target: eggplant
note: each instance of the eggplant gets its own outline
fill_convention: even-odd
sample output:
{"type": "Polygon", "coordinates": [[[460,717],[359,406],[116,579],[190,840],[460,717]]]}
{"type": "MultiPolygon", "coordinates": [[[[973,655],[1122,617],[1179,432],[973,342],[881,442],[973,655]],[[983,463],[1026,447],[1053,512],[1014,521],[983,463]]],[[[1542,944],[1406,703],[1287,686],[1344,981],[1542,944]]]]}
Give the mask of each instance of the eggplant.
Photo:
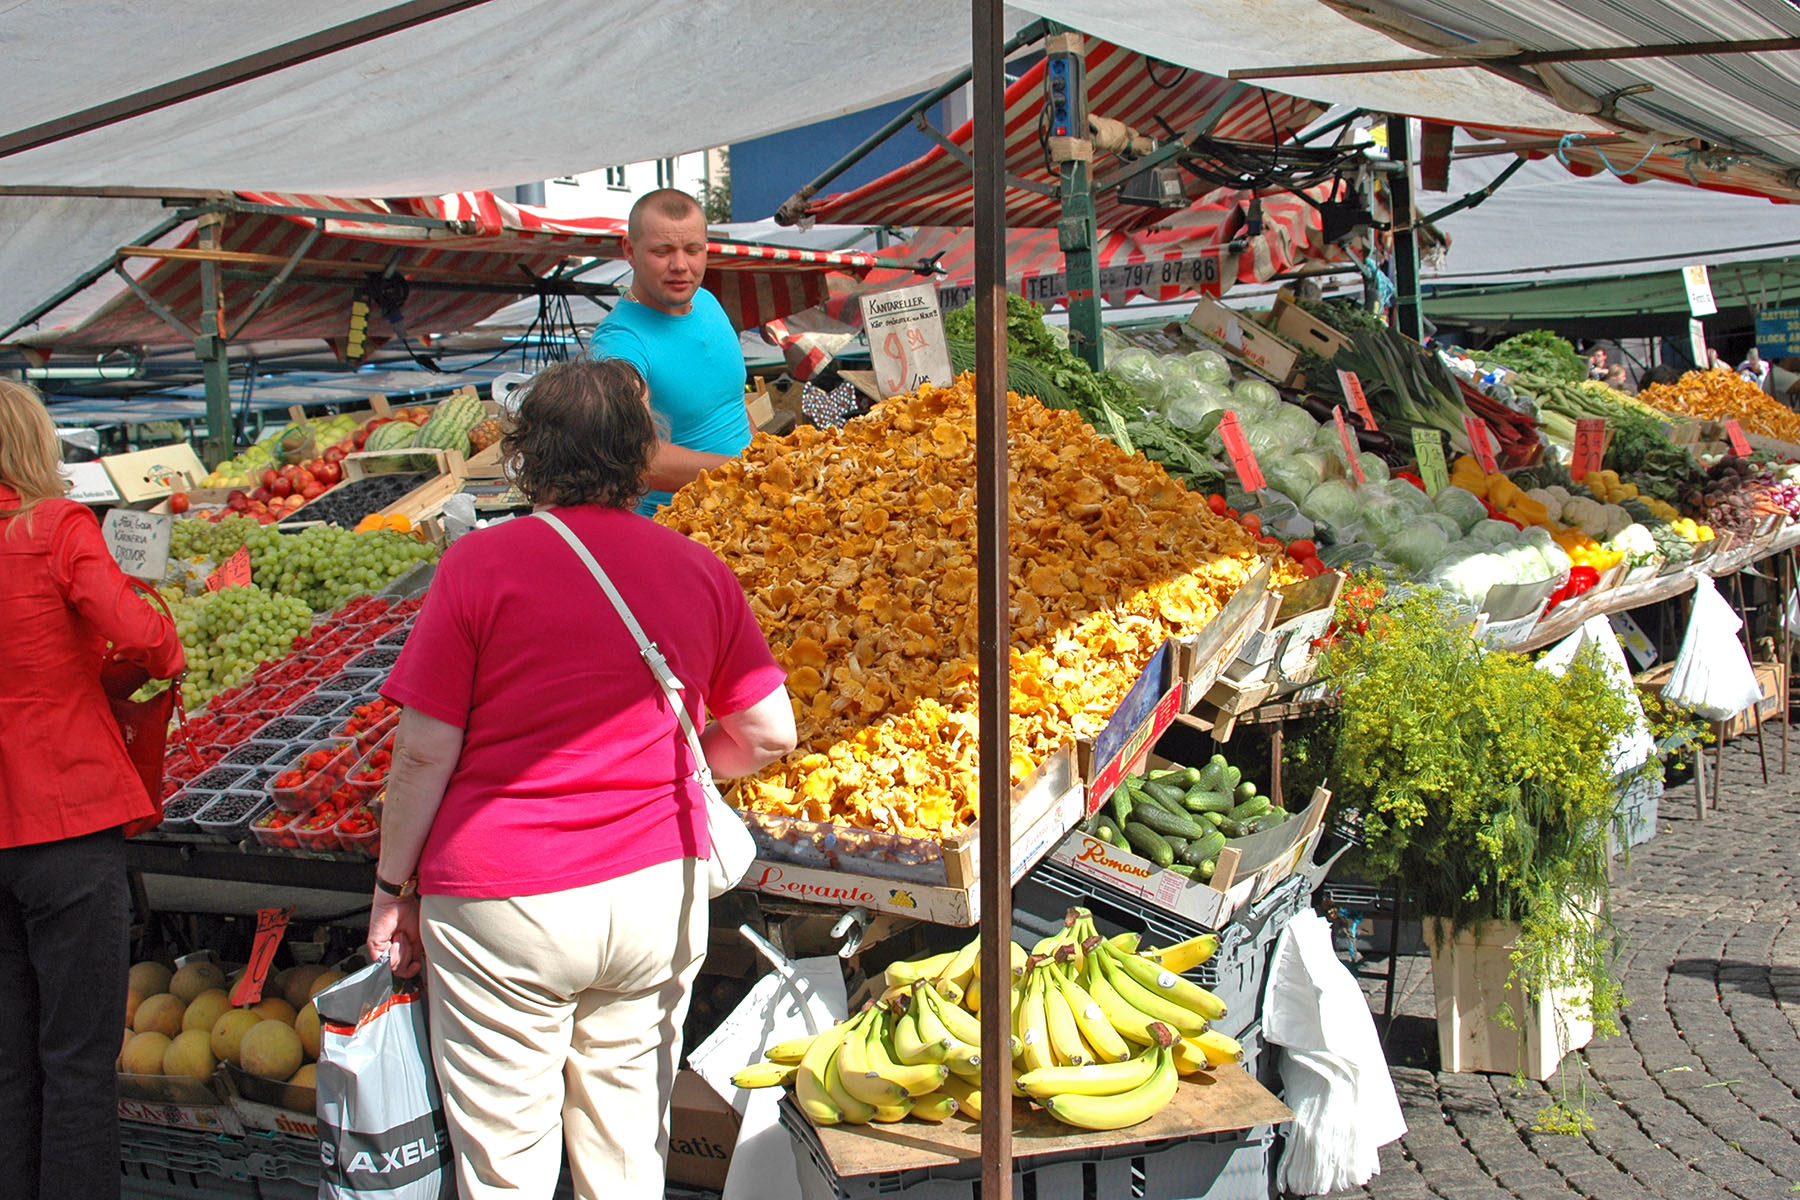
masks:
{"type": "Polygon", "coordinates": [[[1392,436],[1380,430],[1358,428],[1357,433],[1359,449],[1380,455],[1396,450],[1392,436]]]}

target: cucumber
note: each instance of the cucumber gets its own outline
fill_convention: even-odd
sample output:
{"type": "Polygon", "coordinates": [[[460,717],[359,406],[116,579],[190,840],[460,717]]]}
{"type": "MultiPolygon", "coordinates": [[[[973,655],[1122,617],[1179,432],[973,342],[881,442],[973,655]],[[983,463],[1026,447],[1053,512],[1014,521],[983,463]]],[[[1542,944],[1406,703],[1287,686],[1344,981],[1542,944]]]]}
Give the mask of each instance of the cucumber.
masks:
{"type": "Polygon", "coordinates": [[[1198,870],[1198,874],[1202,880],[1211,880],[1216,871],[1216,860],[1207,860],[1201,864],[1198,870]]]}
{"type": "Polygon", "coordinates": [[[1167,781],[1157,780],[1146,780],[1142,786],[1143,793],[1148,797],[1172,812],[1184,812],[1183,802],[1186,790],[1167,781]]]}
{"type": "Polygon", "coordinates": [[[1207,810],[1198,814],[1199,818],[1209,822],[1213,827],[1217,828],[1226,817],[1227,813],[1219,811],[1207,810]]]}
{"type": "Polygon", "coordinates": [[[1112,845],[1121,846],[1125,845],[1125,838],[1118,825],[1109,817],[1103,814],[1097,814],[1094,819],[1096,827],[1093,831],[1093,836],[1112,845]]]}
{"type": "Polygon", "coordinates": [[[1200,784],[1201,770],[1191,767],[1182,768],[1182,778],[1176,782],[1188,790],[1192,790],[1200,784]]]}
{"type": "Polygon", "coordinates": [[[1127,784],[1123,784],[1114,790],[1109,799],[1109,814],[1116,827],[1122,830],[1129,819],[1134,806],[1134,802],[1127,784]]]}
{"type": "Polygon", "coordinates": [[[1219,830],[1229,839],[1235,839],[1248,836],[1253,831],[1244,823],[1227,817],[1219,823],[1219,830]]]}
{"type": "Polygon", "coordinates": [[[1226,845],[1226,840],[1222,833],[1215,831],[1206,837],[1189,842],[1185,850],[1177,854],[1181,861],[1197,866],[1208,860],[1216,859],[1217,854],[1226,845]]]}
{"type": "Polygon", "coordinates": [[[1174,768],[1159,768],[1148,771],[1143,778],[1150,780],[1161,780],[1182,774],[1186,768],[1172,767],[1174,768]]]}
{"type": "Polygon", "coordinates": [[[1253,782],[1246,780],[1238,784],[1233,793],[1235,801],[1240,804],[1250,801],[1259,793],[1253,782]]]}
{"type": "Polygon", "coordinates": [[[1183,853],[1190,843],[1190,839],[1177,835],[1164,835],[1166,840],[1175,854],[1178,861],[1182,859],[1183,853]]]}
{"type": "Polygon", "coordinates": [[[1192,864],[1178,863],[1168,869],[1189,879],[1195,878],[1198,872],[1198,868],[1192,864]]]}
{"type": "MultiPolygon", "coordinates": [[[[1171,866],[1174,861],[1174,853],[1166,840],[1156,831],[1143,823],[1133,820],[1123,827],[1125,836],[1132,850],[1163,868],[1171,866]]],[[[1147,807],[1144,811],[1153,811],[1147,807]]]]}
{"type": "Polygon", "coordinates": [[[1260,795],[1256,795],[1239,804],[1230,811],[1229,815],[1231,819],[1241,822],[1247,822],[1268,812],[1272,806],[1270,798],[1260,795]]]}
{"type": "Polygon", "coordinates": [[[1228,792],[1235,791],[1239,786],[1242,780],[1242,771],[1235,766],[1227,765],[1224,770],[1221,782],[1223,789],[1228,792]]]}
{"type": "Polygon", "coordinates": [[[1178,816],[1152,803],[1134,808],[1132,819],[1147,826],[1162,835],[1183,837],[1192,840],[1205,837],[1211,830],[1205,825],[1186,815],[1178,816]]]}
{"type": "Polygon", "coordinates": [[[1097,813],[1084,820],[1079,826],[1080,831],[1085,834],[1092,835],[1096,833],[1100,815],[1097,813]]]}
{"type": "Polygon", "coordinates": [[[1196,788],[1189,791],[1184,798],[1184,806],[1189,812],[1197,814],[1212,813],[1228,813],[1234,805],[1230,795],[1221,791],[1209,791],[1196,788]]]}
{"type": "Polygon", "coordinates": [[[1195,786],[1204,790],[1218,790],[1223,781],[1224,773],[1224,761],[1221,755],[1215,757],[1198,771],[1198,777],[1195,786]]]}

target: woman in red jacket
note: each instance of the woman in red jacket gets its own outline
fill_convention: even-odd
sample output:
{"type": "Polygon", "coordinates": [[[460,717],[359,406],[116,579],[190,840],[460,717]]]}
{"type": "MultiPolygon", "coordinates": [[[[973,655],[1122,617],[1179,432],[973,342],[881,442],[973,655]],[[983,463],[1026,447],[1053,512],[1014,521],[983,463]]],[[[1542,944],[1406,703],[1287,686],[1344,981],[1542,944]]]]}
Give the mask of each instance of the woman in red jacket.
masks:
{"type": "Polygon", "coordinates": [[[0,984],[0,1156],[7,1195],[36,1200],[120,1196],[116,1072],[126,999],[129,909],[121,825],[152,813],[150,799],[129,760],[99,680],[107,645],[161,679],[175,676],[186,663],[172,623],[137,595],[108,553],[92,512],[66,498],[53,422],[35,391],[0,379],[0,984]]]}

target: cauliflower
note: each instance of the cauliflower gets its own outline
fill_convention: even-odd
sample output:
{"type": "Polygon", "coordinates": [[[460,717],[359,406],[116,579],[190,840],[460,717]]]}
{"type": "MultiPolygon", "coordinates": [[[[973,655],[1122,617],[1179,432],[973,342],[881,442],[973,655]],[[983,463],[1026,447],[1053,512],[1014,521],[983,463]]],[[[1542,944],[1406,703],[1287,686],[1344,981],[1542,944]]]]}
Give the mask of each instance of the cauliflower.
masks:
{"type": "Polygon", "coordinates": [[[1657,555],[1658,547],[1650,531],[1641,524],[1631,523],[1610,537],[1610,545],[1625,555],[1627,561],[1634,565],[1649,561],[1657,555]]]}
{"type": "Polygon", "coordinates": [[[1573,524],[1591,537],[1599,538],[1605,535],[1607,518],[1603,504],[1587,497],[1571,497],[1562,504],[1561,519],[1565,524],[1573,524]]]}
{"type": "MultiPolygon", "coordinates": [[[[1616,535],[1632,524],[1634,520],[1626,509],[1616,504],[1608,503],[1602,507],[1604,522],[1603,531],[1605,537],[1610,538],[1616,535]]],[[[1602,534],[1592,534],[1598,539],[1602,534]]]]}
{"type": "Polygon", "coordinates": [[[1567,497],[1554,494],[1563,489],[1535,488],[1524,493],[1528,498],[1542,504],[1547,511],[1547,520],[1554,522],[1561,520],[1562,506],[1567,497]]]}

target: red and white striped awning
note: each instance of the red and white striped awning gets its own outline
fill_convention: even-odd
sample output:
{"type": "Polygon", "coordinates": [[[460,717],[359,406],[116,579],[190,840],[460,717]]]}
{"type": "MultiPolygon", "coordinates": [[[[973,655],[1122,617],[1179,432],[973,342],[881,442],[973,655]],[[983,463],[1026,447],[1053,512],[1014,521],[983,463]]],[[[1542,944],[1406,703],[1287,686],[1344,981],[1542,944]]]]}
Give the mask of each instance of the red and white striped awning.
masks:
{"type": "Polygon", "coordinates": [[[1610,173],[1631,184],[1656,179],[1709,190],[1763,198],[1782,203],[1800,202],[1800,177],[1771,170],[1765,163],[1689,142],[1659,142],[1641,135],[1593,135],[1464,125],[1464,129],[1477,140],[1494,141],[1530,159],[1555,158],[1571,173],[1585,178],[1610,173]]]}
{"type": "MultiPolygon", "coordinates": [[[[1202,133],[1219,138],[1268,143],[1286,141],[1325,110],[1326,105],[1158,62],[1138,52],[1090,37],[1085,58],[1090,113],[1115,120],[1159,140],[1202,133]]],[[[918,159],[852,191],[812,200],[807,213],[821,222],[903,226],[968,226],[974,223],[969,153],[973,142],[973,126],[967,122],[948,136],[960,157],[938,145],[918,159]]],[[[1058,176],[1047,164],[1042,131],[1045,64],[1041,59],[1006,90],[1006,169],[1010,176],[1053,188],[1058,176]]],[[[1012,185],[1007,190],[1006,224],[1010,227],[1054,227],[1062,214],[1056,197],[1012,185]]],[[[1171,210],[1121,204],[1114,189],[1096,196],[1097,224],[1105,230],[1128,231],[1162,221],[1171,210]]],[[[1103,178],[1119,159],[1096,150],[1093,174],[1103,178]]],[[[1208,186],[1184,174],[1190,200],[1198,198],[1208,186]]]]}
{"type": "MultiPolygon", "coordinates": [[[[564,218],[499,199],[486,191],[385,202],[296,194],[240,193],[245,203],[279,210],[230,212],[220,233],[221,250],[256,257],[225,261],[222,273],[226,329],[310,235],[315,220],[300,210],[370,215],[332,217],[273,299],[233,336],[239,340],[343,339],[354,291],[371,276],[386,273],[406,281],[409,290],[399,313],[405,335],[415,338],[466,330],[510,302],[538,291],[538,280],[588,259],[620,259],[626,223],[621,217],[564,218]],[[444,225],[393,224],[380,220],[385,215],[430,218],[444,225]]],[[[707,285],[739,328],[751,328],[826,300],[828,274],[857,279],[877,263],[869,254],[710,241],[707,285]]],[[[34,335],[32,341],[61,348],[175,344],[189,340],[133,292],[125,289],[73,328],[34,335]]],[[[201,320],[200,268],[193,260],[158,260],[146,269],[135,259],[132,274],[157,304],[196,329],[201,320]]],[[[369,339],[377,343],[402,333],[378,310],[369,314],[369,339]]],[[[185,250],[198,245],[195,228],[176,245],[185,250]]]]}
{"type": "MultiPolygon", "coordinates": [[[[1341,261],[1341,252],[1321,239],[1318,210],[1293,194],[1277,193],[1257,197],[1262,231],[1250,233],[1251,194],[1220,189],[1152,229],[1101,232],[1095,254],[1101,291],[1108,303],[1118,305],[1143,296],[1164,302],[1195,294],[1220,295],[1236,282],[1261,282],[1307,264],[1341,261]]],[[[920,228],[910,241],[876,252],[882,264],[860,279],[834,275],[831,297],[822,307],[764,324],[764,337],[784,350],[793,373],[808,378],[853,339],[862,322],[858,297],[933,278],[938,286],[940,305],[947,311],[966,303],[972,294],[974,249],[972,233],[967,228],[920,228]]],[[[1008,229],[1005,252],[1007,289],[1048,307],[1066,305],[1065,260],[1054,229],[1008,229]]]]}

